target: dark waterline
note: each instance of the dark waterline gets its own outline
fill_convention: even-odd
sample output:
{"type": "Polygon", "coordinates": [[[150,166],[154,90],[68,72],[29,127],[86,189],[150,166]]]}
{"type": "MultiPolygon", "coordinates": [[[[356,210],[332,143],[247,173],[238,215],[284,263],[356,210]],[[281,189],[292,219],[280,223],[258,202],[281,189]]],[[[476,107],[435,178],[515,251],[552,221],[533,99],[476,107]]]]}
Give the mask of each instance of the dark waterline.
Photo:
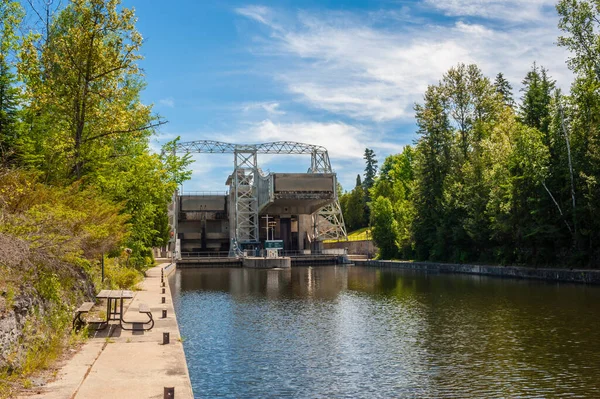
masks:
{"type": "Polygon", "coordinates": [[[432,274],[403,270],[326,266],[310,268],[300,267],[284,270],[222,269],[179,269],[171,280],[175,305],[195,398],[255,398],[278,397],[309,398],[479,398],[600,397],[600,287],[461,275],[432,274]]]}

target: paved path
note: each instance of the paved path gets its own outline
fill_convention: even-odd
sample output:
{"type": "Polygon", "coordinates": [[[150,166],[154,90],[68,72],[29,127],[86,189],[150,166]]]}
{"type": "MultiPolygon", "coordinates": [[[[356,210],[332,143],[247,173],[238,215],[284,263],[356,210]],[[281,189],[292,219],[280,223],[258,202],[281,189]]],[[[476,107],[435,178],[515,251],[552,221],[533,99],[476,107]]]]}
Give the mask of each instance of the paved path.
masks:
{"type": "Polygon", "coordinates": [[[160,279],[160,269],[169,264],[164,264],[146,271],[147,276],[139,286],[142,290],[134,292],[134,298],[125,302],[125,320],[143,320],[148,318],[138,312],[139,303],[146,303],[151,309],[155,324],[152,330],[143,332],[122,330],[115,320],[107,329],[98,332],[86,342],[80,351],[61,368],[55,381],[38,389],[38,393],[27,398],[61,399],[110,398],[163,398],[165,387],[175,387],[175,398],[193,398],[192,390],[186,362],[171,298],[169,287],[166,283],[166,294],[162,294],[160,279]],[[170,332],[170,344],[163,345],[163,332],[170,332]],[[167,309],[167,318],[162,318],[162,309],[167,309]],[[166,296],[166,304],[161,303],[162,296],[166,296]]]}

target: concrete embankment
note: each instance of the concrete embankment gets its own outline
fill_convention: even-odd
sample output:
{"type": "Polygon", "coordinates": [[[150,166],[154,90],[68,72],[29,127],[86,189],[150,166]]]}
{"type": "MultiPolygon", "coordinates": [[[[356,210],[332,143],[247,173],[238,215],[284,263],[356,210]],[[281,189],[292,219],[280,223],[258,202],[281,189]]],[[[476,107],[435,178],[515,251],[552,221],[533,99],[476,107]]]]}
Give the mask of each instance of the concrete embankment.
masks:
{"type": "Polygon", "coordinates": [[[163,398],[165,387],[174,388],[175,398],[193,398],[192,389],[169,286],[166,277],[176,269],[167,263],[146,271],[147,276],[139,286],[141,290],[135,291],[133,299],[125,301],[124,319],[144,321],[145,315],[138,312],[140,303],[148,305],[156,322],[151,331],[128,331],[121,329],[118,322],[112,321],[109,327],[92,335],[77,354],[62,365],[54,381],[36,389],[30,397],[50,399],[59,398],[94,398],[163,398]],[[162,267],[165,271],[165,294],[162,293],[161,276],[162,267]],[[163,344],[163,333],[169,333],[169,344],[163,344]],[[166,309],[166,318],[161,317],[166,309]],[[161,303],[164,296],[166,303],[161,303]]]}
{"type": "Polygon", "coordinates": [[[388,268],[396,268],[420,270],[432,272],[447,273],[457,273],[481,275],[533,279],[554,281],[593,284],[600,284],[600,270],[568,269],[542,268],[503,266],[477,265],[440,263],[426,262],[395,261],[365,260],[355,260],[354,263],[358,266],[364,266],[388,268]]]}

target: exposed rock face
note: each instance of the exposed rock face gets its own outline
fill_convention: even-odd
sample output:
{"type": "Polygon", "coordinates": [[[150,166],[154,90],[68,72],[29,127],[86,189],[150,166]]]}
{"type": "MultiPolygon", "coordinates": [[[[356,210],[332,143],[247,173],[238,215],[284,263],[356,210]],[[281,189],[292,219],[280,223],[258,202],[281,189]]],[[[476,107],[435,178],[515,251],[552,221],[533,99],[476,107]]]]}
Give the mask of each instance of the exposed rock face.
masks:
{"type": "Polygon", "coordinates": [[[35,307],[43,310],[44,302],[38,297],[30,292],[20,295],[14,299],[14,303],[12,307],[4,311],[0,317],[0,369],[7,368],[10,370],[20,367],[26,354],[26,348],[19,348],[20,341],[22,341],[25,325],[29,319],[31,323],[35,323],[36,316],[32,312],[35,307]]]}
{"type": "MultiPolygon", "coordinates": [[[[45,318],[53,312],[55,317],[57,311],[65,319],[69,318],[73,307],[87,298],[93,298],[93,286],[89,278],[81,268],[61,261],[40,251],[31,250],[26,242],[0,233],[0,370],[17,370],[22,366],[30,349],[30,341],[38,332],[40,326],[48,322],[45,318]],[[40,292],[40,281],[49,277],[54,279],[55,285],[51,291],[57,295],[53,298],[49,298],[48,293],[40,292]]],[[[52,334],[66,335],[68,329],[63,331],[51,331],[52,334]]]]}

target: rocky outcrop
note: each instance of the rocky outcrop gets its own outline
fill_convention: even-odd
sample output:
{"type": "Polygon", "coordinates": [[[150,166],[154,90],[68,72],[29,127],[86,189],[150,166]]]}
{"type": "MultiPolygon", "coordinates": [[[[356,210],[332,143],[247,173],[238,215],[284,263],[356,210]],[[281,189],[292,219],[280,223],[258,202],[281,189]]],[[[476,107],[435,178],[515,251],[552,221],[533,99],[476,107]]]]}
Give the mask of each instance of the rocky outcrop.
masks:
{"type": "Polygon", "coordinates": [[[10,373],[21,368],[26,360],[29,351],[43,346],[43,342],[66,337],[69,331],[66,321],[70,318],[74,306],[88,298],[93,298],[93,286],[89,278],[82,269],[35,249],[31,249],[26,242],[0,233],[0,369],[10,373]],[[55,329],[57,319],[62,320],[60,329],[55,329]]]}

